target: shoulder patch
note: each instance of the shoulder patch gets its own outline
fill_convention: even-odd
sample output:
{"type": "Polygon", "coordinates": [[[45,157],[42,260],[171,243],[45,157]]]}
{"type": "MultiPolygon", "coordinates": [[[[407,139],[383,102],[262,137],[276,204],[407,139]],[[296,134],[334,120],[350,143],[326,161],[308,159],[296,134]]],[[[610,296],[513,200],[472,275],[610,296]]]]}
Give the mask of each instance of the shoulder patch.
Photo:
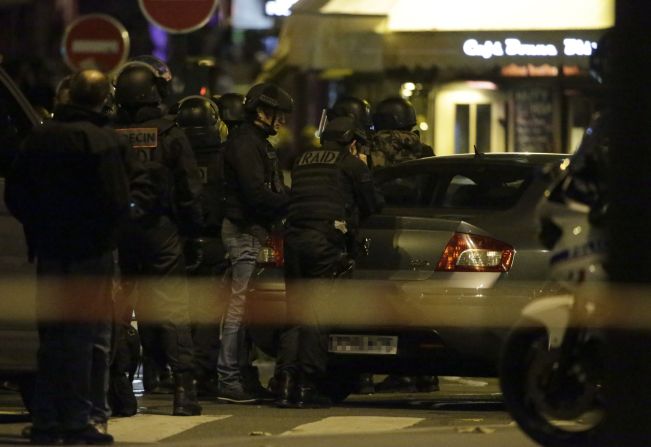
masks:
{"type": "Polygon", "coordinates": [[[158,145],[158,128],[155,127],[151,128],[125,128],[115,129],[116,132],[122,135],[126,136],[133,148],[156,148],[158,145]]]}
{"type": "Polygon", "coordinates": [[[312,150],[302,154],[297,163],[299,167],[300,166],[315,164],[335,164],[341,152],[336,151],[324,150],[312,150]]]}

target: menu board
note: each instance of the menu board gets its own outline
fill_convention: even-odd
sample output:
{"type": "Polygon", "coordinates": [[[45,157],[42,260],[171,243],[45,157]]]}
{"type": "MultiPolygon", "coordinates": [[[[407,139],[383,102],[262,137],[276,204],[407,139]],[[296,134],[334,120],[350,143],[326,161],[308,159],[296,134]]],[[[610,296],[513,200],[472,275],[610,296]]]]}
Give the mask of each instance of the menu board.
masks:
{"type": "Polygon", "coordinates": [[[515,91],[514,113],[515,117],[515,151],[520,152],[555,152],[553,116],[553,93],[551,89],[539,86],[527,88],[519,89],[515,91]]]}

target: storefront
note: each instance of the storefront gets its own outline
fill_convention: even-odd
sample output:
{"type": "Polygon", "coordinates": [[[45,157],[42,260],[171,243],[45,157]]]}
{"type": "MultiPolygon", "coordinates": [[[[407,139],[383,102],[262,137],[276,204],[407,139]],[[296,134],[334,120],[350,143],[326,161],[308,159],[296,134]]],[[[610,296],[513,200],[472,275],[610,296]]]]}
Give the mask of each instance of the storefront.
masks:
{"type": "Polygon", "coordinates": [[[603,32],[614,24],[614,0],[552,0],[523,2],[515,0],[469,0],[462,2],[447,0],[300,0],[283,27],[278,50],[270,66],[290,66],[328,83],[328,102],[332,102],[333,92],[353,94],[369,99],[372,104],[388,96],[401,95],[412,100],[419,114],[422,139],[433,145],[438,155],[473,151],[475,145],[482,151],[568,152],[574,149],[595,105],[596,84],[589,76],[589,58],[603,32]]]}

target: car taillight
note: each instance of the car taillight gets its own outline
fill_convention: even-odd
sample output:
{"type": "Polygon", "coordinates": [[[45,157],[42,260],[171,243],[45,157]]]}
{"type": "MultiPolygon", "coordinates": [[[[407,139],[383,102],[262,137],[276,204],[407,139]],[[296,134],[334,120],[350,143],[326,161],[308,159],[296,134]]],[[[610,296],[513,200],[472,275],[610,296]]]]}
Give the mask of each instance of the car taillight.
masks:
{"type": "Polygon", "coordinates": [[[258,256],[257,262],[260,264],[272,265],[276,267],[283,267],[284,264],[283,239],[282,233],[278,232],[272,232],[266,244],[262,246],[258,256]]]}
{"type": "Polygon", "coordinates": [[[489,237],[463,233],[455,233],[446,246],[441,257],[438,262],[435,271],[462,272],[507,272],[511,268],[515,252],[513,247],[505,243],[489,237]]]}

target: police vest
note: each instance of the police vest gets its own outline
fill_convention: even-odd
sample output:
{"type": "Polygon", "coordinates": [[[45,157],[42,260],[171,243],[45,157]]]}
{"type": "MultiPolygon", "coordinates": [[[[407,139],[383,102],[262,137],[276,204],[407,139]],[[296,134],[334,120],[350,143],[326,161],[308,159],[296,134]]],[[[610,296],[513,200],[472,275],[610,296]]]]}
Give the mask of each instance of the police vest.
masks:
{"type": "Polygon", "coordinates": [[[126,126],[115,128],[115,131],[128,139],[131,146],[136,152],[139,159],[143,164],[150,176],[150,179],[155,186],[158,199],[157,209],[151,211],[157,214],[166,214],[174,212],[173,198],[173,181],[171,169],[166,162],[169,157],[170,148],[167,147],[166,136],[175,126],[175,122],[165,119],[155,119],[131,124],[126,126]]]}
{"type": "Polygon", "coordinates": [[[296,161],[292,170],[292,185],[288,215],[290,223],[297,223],[309,221],[324,221],[345,220],[347,216],[346,209],[347,195],[344,174],[340,164],[344,157],[350,154],[344,150],[337,150],[315,149],[303,153],[296,161]]]}
{"type": "Polygon", "coordinates": [[[202,187],[200,199],[202,207],[204,225],[202,231],[202,236],[219,236],[222,221],[224,216],[225,208],[225,194],[223,166],[224,162],[223,147],[217,144],[209,146],[203,144],[203,141],[197,142],[189,132],[188,135],[197,163],[201,177],[202,187]]]}

